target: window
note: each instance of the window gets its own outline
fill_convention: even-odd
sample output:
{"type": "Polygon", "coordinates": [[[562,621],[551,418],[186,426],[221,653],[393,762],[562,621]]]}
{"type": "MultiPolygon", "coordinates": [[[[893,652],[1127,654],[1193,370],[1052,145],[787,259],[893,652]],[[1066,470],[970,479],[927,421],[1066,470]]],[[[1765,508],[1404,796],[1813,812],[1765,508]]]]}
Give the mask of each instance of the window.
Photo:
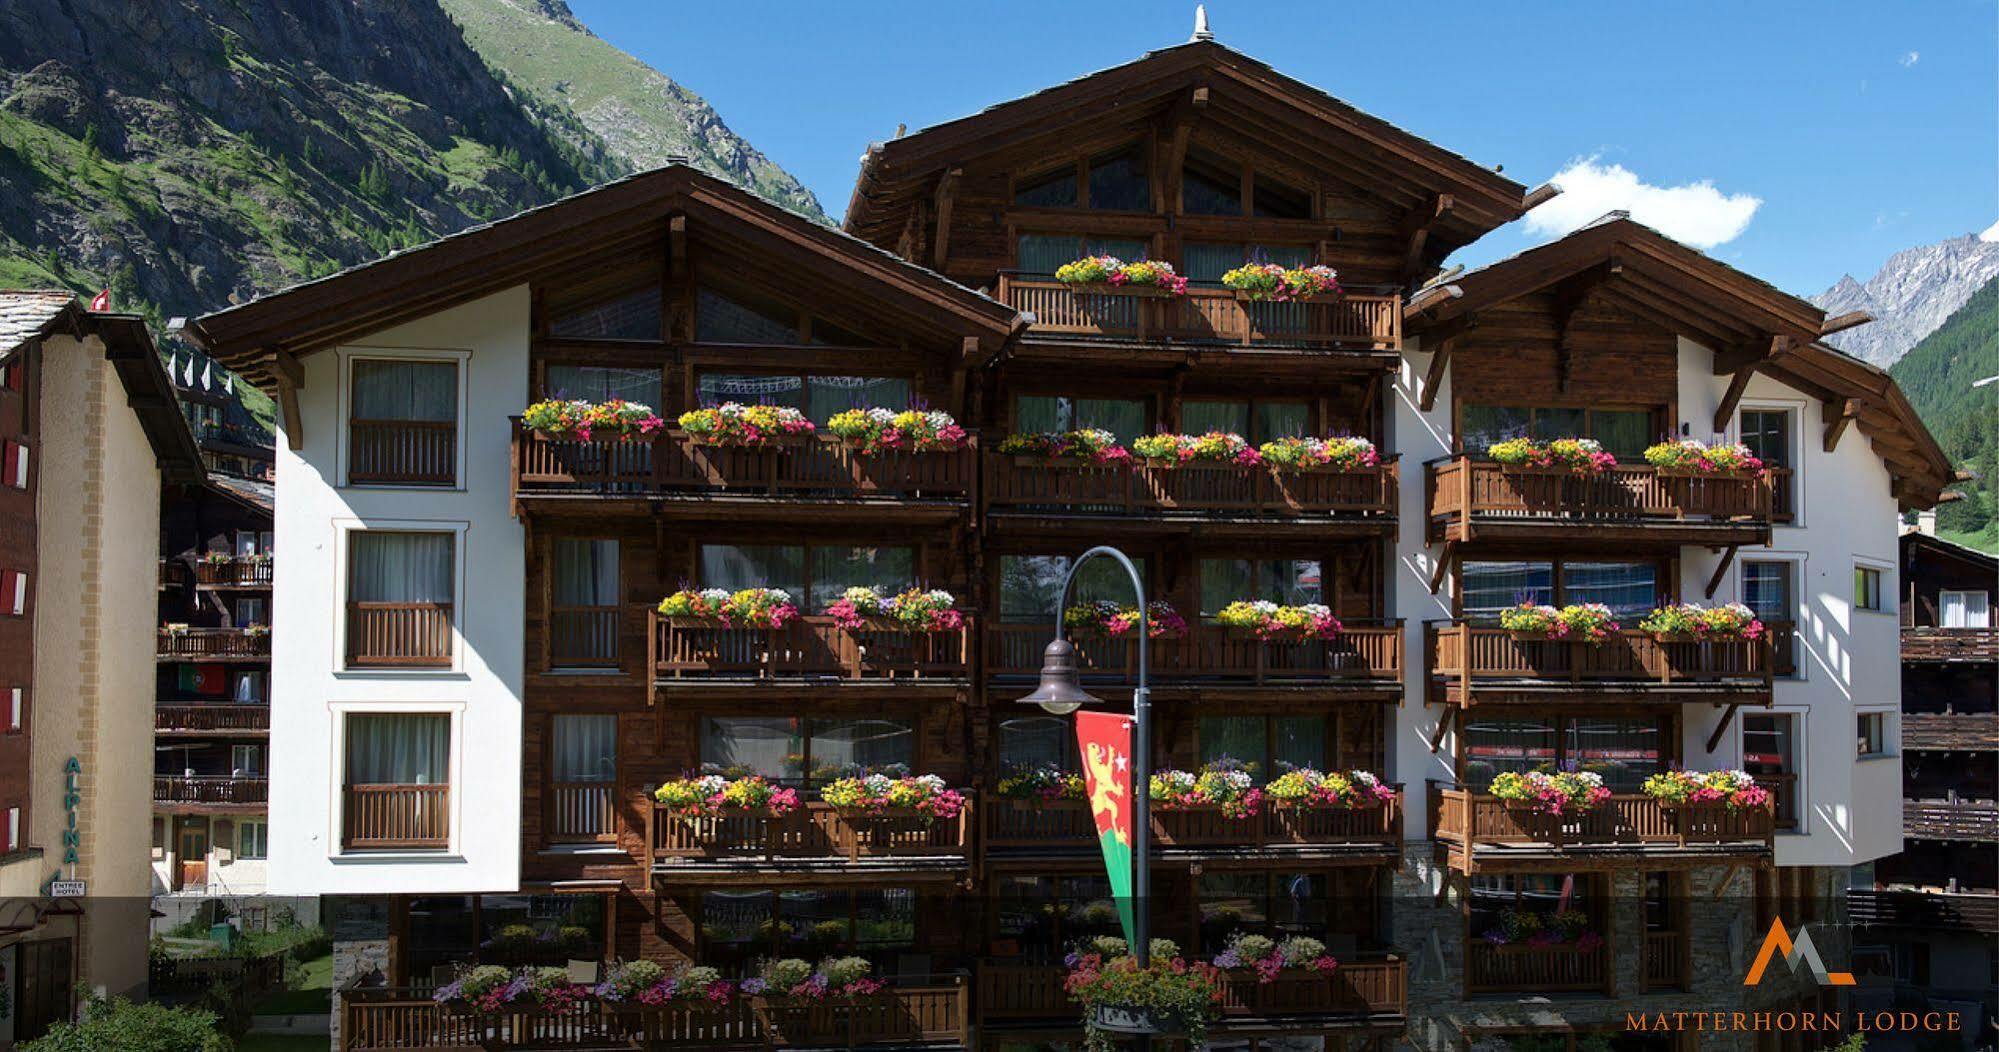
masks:
{"type": "Polygon", "coordinates": [[[1051,171],[1016,180],[1015,191],[1015,204],[1026,207],[1055,208],[1075,208],[1079,202],[1077,171],[1074,165],[1066,165],[1051,171]]]}
{"type": "Polygon", "coordinates": [[[548,364],[545,371],[542,393],[549,398],[601,402],[620,400],[642,404],[658,410],[662,405],[661,371],[657,369],[602,366],[548,364]]]}
{"type": "Polygon", "coordinates": [[[696,315],[697,341],[706,342],[749,344],[796,345],[802,341],[802,318],[794,308],[772,302],[763,302],[752,305],[738,298],[704,287],[697,290],[696,315]]]}
{"type": "Polygon", "coordinates": [[[23,687],[15,686],[8,689],[7,698],[6,718],[4,729],[11,733],[19,732],[24,728],[25,714],[25,692],[23,687]]]}
{"type": "Polygon", "coordinates": [[[754,587],[769,587],[784,590],[810,614],[822,611],[850,587],[868,586],[885,591],[901,591],[915,580],[915,554],[913,548],[881,546],[844,546],[714,545],[700,545],[698,577],[701,585],[734,591],[754,587]]]}
{"type": "Polygon", "coordinates": [[[24,364],[20,357],[15,357],[0,366],[0,388],[17,392],[23,390],[25,385],[25,377],[24,364]]]}
{"type": "Polygon", "coordinates": [[[1001,719],[998,728],[1000,771],[1049,767],[1068,772],[1079,771],[1079,754],[1069,719],[1051,716],[1018,716],[1001,719]]]}
{"type": "Polygon", "coordinates": [[[792,717],[707,717],[701,725],[700,752],[702,773],[719,773],[734,777],[756,774],[789,784],[816,785],[839,778],[875,773],[898,775],[911,773],[914,759],[915,727],[913,721],[869,718],[837,719],[804,719],[792,717]]]}
{"type": "Polygon", "coordinates": [[[18,806],[10,806],[7,810],[7,818],[5,832],[4,853],[12,853],[21,849],[22,843],[22,809],[18,806]]]}
{"type": "Polygon", "coordinates": [[[1109,255],[1128,262],[1146,259],[1149,255],[1146,241],[1136,239],[1041,234],[1021,235],[1017,243],[1016,270],[1026,276],[1046,278],[1052,277],[1061,266],[1087,256],[1109,255]]]}
{"type": "Polygon", "coordinates": [[[996,951],[1028,963],[1058,964],[1076,944],[1101,935],[1121,934],[1115,900],[1107,878],[1100,875],[1080,876],[1047,876],[1000,874],[992,878],[995,903],[993,943],[996,951]]]}
{"type": "Polygon", "coordinates": [[[1064,396],[1022,396],[1016,399],[1014,427],[1017,432],[1056,432],[1097,427],[1109,431],[1124,442],[1150,432],[1153,419],[1146,402],[1139,400],[1088,398],[1072,398],[1064,396]]]}
{"type": "Polygon", "coordinates": [[[1654,608],[1659,596],[1656,565],[1646,563],[1607,563],[1563,562],[1561,566],[1562,598],[1564,604],[1600,603],[1610,608],[1615,619],[1627,627],[1633,627],[1654,608]]]}
{"type": "Polygon", "coordinates": [[[1303,402],[1267,401],[1190,401],[1182,402],[1180,426],[1182,432],[1196,435],[1217,431],[1240,434],[1253,444],[1259,445],[1278,438],[1305,436],[1310,432],[1310,406],[1303,402]]]}
{"type": "Polygon", "coordinates": [[[268,693],[266,687],[266,674],[263,670],[235,671],[231,676],[230,697],[233,702],[248,704],[262,704],[268,702],[268,693]]]}
{"type": "Polygon", "coordinates": [[[1229,603],[1239,600],[1266,600],[1285,605],[1316,603],[1321,599],[1321,570],[1318,560],[1238,560],[1204,559],[1199,562],[1200,586],[1200,616],[1211,620],[1229,603]]]}
{"type": "Polygon", "coordinates": [[[1188,214],[1207,215],[1241,216],[1243,212],[1241,165],[1212,153],[1197,148],[1188,150],[1182,170],[1182,211],[1188,214]]]}
{"type": "Polygon", "coordinates": [[[1776,822],[1779,828],[1794,829],[1798,827],[1798,716],[1790,713],[1745,714],[1742,718],[1742,751],[1743,769],[1773,793],[1776,805],[1776,822]]]}
{"type": "Polygon", "coordinates": [[[1297,934],[1329,941],[1329,911],[1328,878],[1324,873],[1236,872],[1211,870],[1195,879],[1200,917],[1200,952],[1205,955],[1220,952],[1239,930],[1263,934],[1279,940],[1297,934]]]}
{"type": "Polygon", "coordinates": [[[0,614],[10,614],[14,616],[22,616],[26,613],[29,579],[26,573],[16,570],[0,570],[0,614]]]}
{"type": "Polygon", "coordinates": [[[424,486],[451,486],[456,484],[459,365],[455,362],[394,359],[356,359],[352,361],[348,477],[349,484],[371,483],[424,486]]]}
{"type": "Polygon", "coordinates": [[[1092,210],[1143,211],[1151,209],[1150,182],[1145,154],[1141,148],[1133,147],[1092,158],[1088,166],[1088,202],[1092,210]]]}
{"type": "Polygon", "coordinates": [[[1308,246],[1234,243],[1211,243],[1190,241],[1183,244],[1183,275],[1192,283],[1219,287],[1224,273],[1242,266],[1247,262],[1272,263],[1289,267],[1309,266],[1314,260],[1314,250],[1308,246]]]}
{"type": "Polygon", "coordinates": [[[449,786],[450,716],[442,714],[398,714],[356,713],[346,715],[343,774],[343,845],[350,849],[444,848],[449,842],[449,786]]]}
{"type": "Polygon", "coordinates": [[[1610,608],[1619,623],[1630,629],[1665,597],[1658,583],[1658,568],[1654,563],[1562,561],[1467,561],[1461,564],[1461,612],[1468,623],[1493,625],[1502,610],[1523,603],[1562,605],[1600,602],[1610,608]]]}
{"type": "Polygon", "coordinates": [[[232,623],[235,628],[246,628],[257,626],[269,626],[268,599],[259,595],[253,597],[239,597],[232,602],[232,623]]]}
{"type": "Polygon", "coordinates": [[[266,821],[258,820],[242,820],[237,823],[237,841],[236,856],[238,860],[262,860],[268,857],[268,825],[266,821]]]}
{"type": "MultiPolygon", "coordinates": [[[[1000,557],[1000,617],[1005,622],[1047,622],[1056,615],[1064,580],[1072,562],[1069,556],[1031,555],[1005,555],[1000,557]]],[[[1070,599],[1071,604],[1108,600],[1129,605],[1135,600],[1129,576],[1114,560],[1099,558],[1085,564],[1076,577],[1070,599]]],[[[1141,578],[1149,578],[1146,563],[1138,561],[1141,578]]]]}
{"type": "Polygon", "coordinates": [[[1240,764],[1261,782],[1301,766],[1325,771],[1329,765],[1328,735],[1329,721],[1325,716],[1243,716],[1202,718],[1197,726],[1201,764],[1240,764]]]}
{"type": "Polygon", "coordinates": [[[1597,896],[1596,878],[1588,874],[1544,874],[1482,875],[1470,877],[1470,938],[1481,941],[1493,930],[1506,931],[1507,914],[1524,913],[1536,916],[1545,928],[1549,919],[1557,913],[1578,912],[1588,917],[1588,930],[1603,932],[1602,909],[1597,896]]]}
{"type": "Polygon", "coordinates": [[[563,714],[554,716],[550,725],[548,805],[544,821],[544,835],[553,840],[593,839],[616,835],[612,790],[617,774],[617,716],[609,714],[563,714]]]}
{"type": "Polygon", "coordinates": [[[707,405],[732,401],[747,404],[768,404],[796,408],[822,427],[834,415],[847,409],[881,407],[898,411],[912,404],[911,382],[901,377],[815,376],[772,374],[730,374],[706,373],[697,380],[700,403],[707,405]]]}
{"type": "Polygon", "coordinates": [[[1461,407],[1460,449],[1474,456],[1482,456],[1488,447],[1503,440],[1527,437],[1542,440],[1571,437],[1593,437],[1623,463],[1637,463],[1656,436],[1653,411],[1645,409],[1501,406],[1466,404],[1461,407]]]}
{"type": "Polygon", "coordinates": [[[358,530],[351,533],[347,642],[347,657],[349,666],[449,666],[452,654],[452,621],[455,593],[455,535],[447,533],[358,530]]]}
{"type": "Polygon", "coordinates": [[[1883,572],[1877,568],[1856,565],[1854,572],[1854,605],[1859,610],[1875,612],[1885,611],[1883,591],[1883,572]]]}
{"type": "Polygon", "coordinates": [[[268,555],[272,553],[274,536],[271,531],[261,531],[241,529],[235,531],[233,554],[239,557],[250,557],[260,555],[268,555]]]}
{"type": "Polygon", "coordinates": [[[1637,792],[1647,777],[1660,771],[1670,758],[1667,721],[1654,717],[1579,717],[1477,716],[1467,719],[1462,737],[1460,779],[1469,788],[1482,793],[1497,774],[1573,768],[1597,772],[1613,792],[1637,792]]]}
{"type": "MultiPolygon", "coordinates": [[[[1797,620],[1795,564],[1789,561],[1745,560],[1743,564],[1742,600],[1763,623],[1787,626],[1794,625],[1797,620]]],[[[1796,634],[1780,632],[1774,637],[1777,649],[1778,674],[1790,677],[1798,676],[1800,666],[1796,659],[1796,634]]]]}
{"type": "Polygon", "coordinates": [[[903,888],[873,888],[858,890],[808,889],[707,891],[699,899],[700,960],[713,962],[728,975],[748,974],[760,960],[773,957],[799,957],[815,961],[827,956],[859,955],[872,959],[882,973],[893,972],[896,956],[915,947],[919,900],[914,890],[903,888]]]}
{"type": "Polygon", "coordinates": [[[28,488],[30,451],[26,444],[8,438],[4,443],[4,469],[0,471],[0,479],[4,479],[5,484],[18,489],[28,488]]]}
{"type": "Polygon", "coordinates": [[[263,777],[265,773],[263,761],[263,747],[259,745],[239,745],[231,746],[231,770],[233,776],[253,778],[263,777]]]}
{"type": "Polygon", "coordinates": [[[1477,623],[1496,623],[1501,610],[1523,603],[1548,604],[1554,600],[1552,564],[1535,562],[1465,562],[1461,563],[1460,611],[1466,620],[1477,623]]]}
{"type": "Polygon", "coordinates": [[[1884,712],[1862,712],[1857,714],[1857,758],[1883,757],[1888,755],[1888,714],[1884,712]]]}
{"type": "Polygon", "coordinates": [[[549,323],[550,336],[568,339],[590,339],[658,341],[662,337],[660,289],[656,286],[647,286],[617,296],[609,300],[557,316],[549,323]]]}
{"type": "Polygon", "coordinates": [[[1773,471],[1774,510],[1781,518],[1788,518],[1795,506],[1791,491],[1794,481],[1788,471],[1792,466],[1792,447],[1793,413],[1785,409],[1744,409],[1739,416],[1740,440],[1773,471]]]}
{"type": "Polygon", "coordinates": [[[620,602],[619,543],[614,539],[557,538],[552,541],[549,632],[549,661],[553,667],[616,667],[619,655],[620,602]]]}
{"type": "Polygon", "coordinates": [[[1983,591],[1969,591],[1941,590],[1940,595],[1940,628],[1982,628],[1991,626],[1990,594],[1983,591]]]}

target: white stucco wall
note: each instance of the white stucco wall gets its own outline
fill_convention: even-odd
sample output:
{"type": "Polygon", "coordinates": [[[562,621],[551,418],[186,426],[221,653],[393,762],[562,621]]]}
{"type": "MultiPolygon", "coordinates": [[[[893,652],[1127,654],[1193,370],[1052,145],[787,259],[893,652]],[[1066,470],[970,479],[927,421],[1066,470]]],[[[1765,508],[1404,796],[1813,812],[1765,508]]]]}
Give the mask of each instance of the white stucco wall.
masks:
{"type": "Polygon", "coordinates": [[[276,568],[272,693],[269,890],[276,895],[514,891],[519,875],[521,725],[524,569],[522,531],[509,509],[510,444],[506,416],[526,404],[528,383],[529,295],[524,285],[373,335],[352,345],[304,357],[305,384],[299,395],[305,442],[295,452],[282,437],[277,444],[277,547],[289,554],[276,568]],[[455,667],[448,671],[343,671],[340,652],[344,605],[345,530],[385,526],[456,531],[460,537],[455,615],[455,667]],[[342,486],[347,360],[356,353],[462,358],[461,487],[453,490],[342,486]],[[344,714],[355,711],[448,713],[452,721],[450,846],[447,851],[343,854],[340,847],[341,727],[344,714]]]}

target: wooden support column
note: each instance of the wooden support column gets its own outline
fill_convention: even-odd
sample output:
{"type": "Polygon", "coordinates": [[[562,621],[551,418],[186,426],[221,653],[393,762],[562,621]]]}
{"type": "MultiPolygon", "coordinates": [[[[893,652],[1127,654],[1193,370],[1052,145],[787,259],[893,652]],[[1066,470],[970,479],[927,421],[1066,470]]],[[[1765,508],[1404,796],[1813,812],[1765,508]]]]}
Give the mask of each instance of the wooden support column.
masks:
{"type": "Polygon", "coordinates": [[[1456,541],[1446,541],[1443,545],[1429,583],[1430,592],[1433,596],[1438,593],[1443,579],[1448,572],[1454,553],[1456,541]]]}
{"type": "Polygon", "coordinates": [[[297,393],[305,384],[303,367],[294,355],[283,350],[273,350],[270,355],[272,371],[278,391],[278,403],[283,418],[288,447],[295,451],[303,448],[304,440],[301,414],[297,393]]]}
{"type": "Polygon", "coordinates": [[[933,268],[943,273],[948,254],[950,230],[957,188],[963,169],[953,168],[946,171],[940,179],[935,195],[936,234],[933,244],[933,268]]]}
{"type": "Polygon", "coordinates": [[[1165,212],[1179,214],[1184,172],[1184,163],[1192,131],[1209,104],[1210,92],[1206,85],[1200,85],[1179,98],[1166,112],[1161,133],[1167,144],[1164,172],[1164,191],[1161,206],[1165,212]]]}
{"type": "Polygon", "coordinates": [[[1735,558],[1739,547],[1731,544],[1725,549],[1723,557],[1708,581],[1705,588],[1705,598],[1712,599],[1735,558]]]}
{"type": "Polygon", "coordinates": [[[1437,726],[1428,742],[1429,750],[1434,754],[1438,752],[1443,739],[1455,722],[1458,710],[1452,706],[1446,706],[1437,726]]]}
{"type": "Polygon", "coordinates": [[[1705,749],[1707,753],[1712,754],[1719,744],[1721,739],[1735,717],[1741,703],[1728,703],[1722,719],[1707,739],[1705,749]]]}
{"type": "Polygon", "coordinates": [[[1430,231],[1452,210],[1455,202],[1451,194],[1434,193],[1425,201],[1405,214],[1399,224],[1397,234],[1402,243],[1403,258],[1401,269],[1404,284],[1412,284],[1420,276],[1424,251],[1430,231]]]}
{"type": "Polygon", "coordinates": [[[1449,364],[1456,337],[1447,337],[1439,343],[1423,379],[1419,399],[1419,409],[1425,413],[1434,409],[1439,389],[1449,364]]]}
{"type": "Polygon", "coordinates": [[[1849,398],[1835,408],[1834,403],[1827,403],[1827,412],[1830,419],[1826,427],[1822,442],[1822,448],[1825,453],[1832,453],[1836,450],[1838,443],[1844,432],[1863,411],[1865,405],[1861,400],[1849,398]]]}
{"type": "Polygon", "coordinates": [[[1753,363],[1737,369],[1713,417],[1713,431],[1719,433],[1725,432],[1758,366],[1753,363]]]}

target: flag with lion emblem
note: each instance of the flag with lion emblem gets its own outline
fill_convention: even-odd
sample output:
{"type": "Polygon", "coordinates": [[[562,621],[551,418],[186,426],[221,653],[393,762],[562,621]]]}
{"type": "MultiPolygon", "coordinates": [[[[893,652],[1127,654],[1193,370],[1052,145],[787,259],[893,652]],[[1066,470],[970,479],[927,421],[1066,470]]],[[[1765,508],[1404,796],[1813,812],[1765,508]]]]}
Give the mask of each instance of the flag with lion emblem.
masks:
{"type": "Polygon", "coordinates": [[[1133,808],[1131,759],[1133,722],[1130,716],[1097,712],[1079,712],[1075,718],[1087,794],[1110,883],[1128,945],[1134,938],[1132,883],[1133,808]]]}

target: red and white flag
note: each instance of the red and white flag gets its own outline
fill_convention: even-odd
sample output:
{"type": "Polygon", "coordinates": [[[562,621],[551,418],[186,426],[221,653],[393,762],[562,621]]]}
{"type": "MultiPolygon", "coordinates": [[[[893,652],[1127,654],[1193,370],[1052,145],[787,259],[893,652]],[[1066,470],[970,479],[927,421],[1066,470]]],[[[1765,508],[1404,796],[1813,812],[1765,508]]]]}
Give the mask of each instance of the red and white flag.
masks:
{"type": "Polygon", "coordinates": [[[106,287],[90,301],[89,309],[93,312],[107,312],[110,308],[110,290],[106,287]]]}

